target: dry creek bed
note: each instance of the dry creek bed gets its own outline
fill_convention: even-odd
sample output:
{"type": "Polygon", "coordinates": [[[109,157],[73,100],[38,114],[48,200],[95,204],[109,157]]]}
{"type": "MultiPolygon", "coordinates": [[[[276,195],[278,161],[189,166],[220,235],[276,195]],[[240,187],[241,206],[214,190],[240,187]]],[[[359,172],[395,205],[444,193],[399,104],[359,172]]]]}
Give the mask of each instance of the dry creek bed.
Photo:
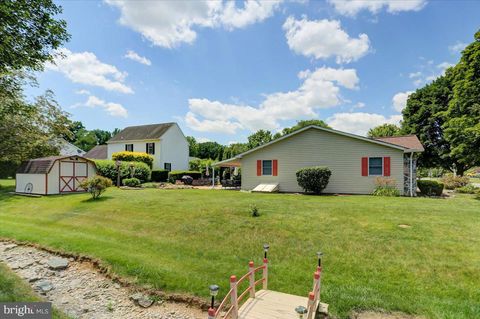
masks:
{"type": "Polygon", "coordinates": [[[182,303],[167,302],[157,298],[152,298],[144,294],[136,292],[115,282],[94,268],[91,263],[76,261],[72,258],[63,258],[37,248],[6,242],[0,242],[0,262],[4,263],[18,275],[29,283],[35,291],[57,308],[73,318],[84,319],[90,318],[101,319],[125,318],[132,319],[138,318],[153,319],[195,319],[200,318],[204,319],[206,315],[198,308],[190,307],[182,303]]]}

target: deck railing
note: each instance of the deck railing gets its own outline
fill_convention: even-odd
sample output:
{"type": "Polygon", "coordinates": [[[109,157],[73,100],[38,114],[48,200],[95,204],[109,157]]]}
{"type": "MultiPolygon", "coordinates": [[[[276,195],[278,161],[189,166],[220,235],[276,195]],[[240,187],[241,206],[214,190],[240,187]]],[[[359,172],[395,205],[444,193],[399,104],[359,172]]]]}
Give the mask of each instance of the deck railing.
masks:
{"type": "Polygon", "coordinates": [[[220,304],[216,309],[212,307],[208,310],[208,319],[226,318],[237,319],[238,315],[239,305],[244,297],[248,294],[250,298],[255,298],[256,290],[256,286],[262,282],[262,289],[266,290],[268,286],[268,259],[264,257],[262,265],[255,268],[253,260],[249,262],[249,271],[238,280],[236,276],[232,275],[230,278],[230,289],[220,304]],[[238,296],[238,288],[240,284],[244,282],[248,278],[249,286],[238,296]],[[255,275],[258,271],[262,270],[262,278],[255,281],[255,275]],[[227,302],[230,302],[230,307],[226,308],[227,302]],[[223,310],[225,314],[221,316],[223,310]]]}

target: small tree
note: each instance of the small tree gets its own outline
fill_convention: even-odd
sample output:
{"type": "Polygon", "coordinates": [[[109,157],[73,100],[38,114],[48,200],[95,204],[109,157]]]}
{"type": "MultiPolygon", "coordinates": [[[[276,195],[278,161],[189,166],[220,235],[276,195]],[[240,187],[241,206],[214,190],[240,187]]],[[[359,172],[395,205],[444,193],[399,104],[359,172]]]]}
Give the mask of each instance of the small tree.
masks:
{"type": "Polygon", "coordinates": [[[297,171],[296,174],[298,185],[303,188],[307,192],[312,192],[316,194],[320,194],[327,185],[329,181],[331,174],[331,170],[327,167],[316,166],[318,167],[311,167],[303,168],[297,171]]]}
{"type": "Polygon", "coordinates": [[[80,185],[81,187],[91,194],[92,198],[95,200],[100,197],[100,196],[108,187],[112,186],[112,182],[110,179],[100,176],[97,175],[90,178],[84,180],[80,185]]]}

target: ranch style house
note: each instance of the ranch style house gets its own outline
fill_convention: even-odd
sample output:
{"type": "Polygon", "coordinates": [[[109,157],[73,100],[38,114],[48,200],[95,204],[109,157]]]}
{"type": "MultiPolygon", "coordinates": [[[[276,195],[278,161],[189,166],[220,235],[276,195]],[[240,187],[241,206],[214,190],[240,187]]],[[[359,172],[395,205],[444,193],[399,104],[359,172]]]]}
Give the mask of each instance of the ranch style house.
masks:
{"type": "Polygon", "coordinates": [[[296,173],[300,168],[316,166],[326,166],[331,170],[332,174],[324,193],[360,194],[371,194],[375,188],[376,177],[387,177],[395,182],[395,186],[403,196],[416,196],[416,164],[417,154],[424,151],[423,146],[415,135],[374,139],[360,136],[336,130],[315,126],[309,126],[216,164],[221,167],[241,167],[241,186],[242,190],[293,192],[303,192],[296,181],[296,173]]]}

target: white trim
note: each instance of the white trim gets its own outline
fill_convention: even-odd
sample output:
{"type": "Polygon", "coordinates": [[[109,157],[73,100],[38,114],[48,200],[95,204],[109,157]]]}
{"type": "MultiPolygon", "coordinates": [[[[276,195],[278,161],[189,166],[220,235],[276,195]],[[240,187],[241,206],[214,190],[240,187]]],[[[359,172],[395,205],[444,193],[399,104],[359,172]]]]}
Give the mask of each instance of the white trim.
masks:
{"type": "Polygon", "coordinates": [[[367,168],[368,166],[368,174],[369,178],[371,176],[379,177],[377,176],[385,176],[384,173],[384,156],[371,156],[372,157],[368,157],[367,168]],[[370,158],[378,158],[380,157],[382,160],[382,170],[381,174],[377,175],[377,174],[374,175],[370,174],[370,158]]]}
{"type": "Polygon", "coordinates": [[[268,146],[305,131],[309,129],[316,129],[348,137],[388,147],[404,151],[405,152],[409,151],[407,148],[396,145],[389,143],[360,136],[353,134],[326,128],[321,127],[313,125],[311,125],[283,136],[270,142],[264,144],[256,147],[243,153],[237,155],[230,159],[225,160],[217,163],[215,165],[221,164],[236,158],[239,159],[246,155],[268,146]]]}

